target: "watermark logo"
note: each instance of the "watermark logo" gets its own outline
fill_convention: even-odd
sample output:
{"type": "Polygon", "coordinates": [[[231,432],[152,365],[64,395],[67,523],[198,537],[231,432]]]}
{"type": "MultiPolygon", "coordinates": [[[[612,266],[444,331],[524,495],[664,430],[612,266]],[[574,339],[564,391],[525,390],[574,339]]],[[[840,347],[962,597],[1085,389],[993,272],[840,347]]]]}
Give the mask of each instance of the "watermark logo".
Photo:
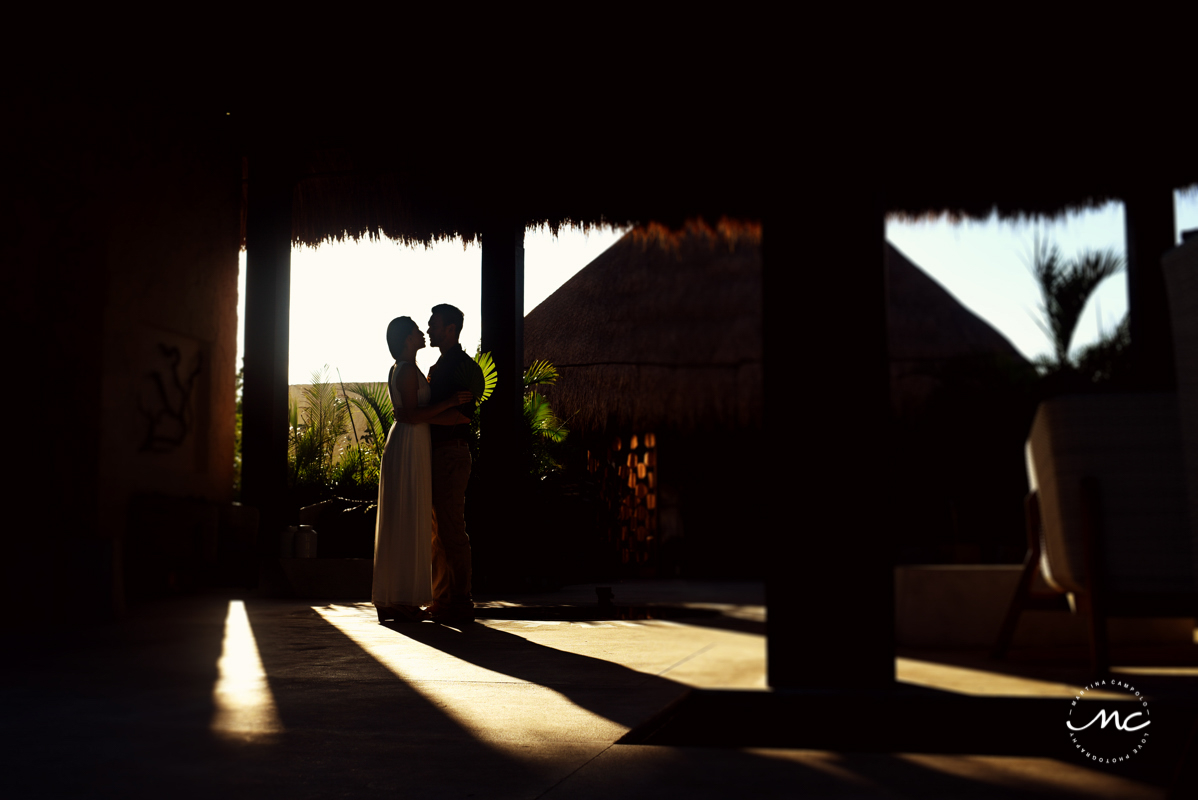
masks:
{"type": "Polygon", "coordinates": [[[1119,679],[1105,679],[1096,681],[1083,688],[1071,702],[1066,728],[1072,744],[1083,759],[1093,763],[1116,764],[1132,759],[1140,754],[1149,741],[1152,723],[1147,701],[1136,688],[1119,679]],[[1086,697],[1096,692],[1103,692],[1102,697],[1086,697]]]}

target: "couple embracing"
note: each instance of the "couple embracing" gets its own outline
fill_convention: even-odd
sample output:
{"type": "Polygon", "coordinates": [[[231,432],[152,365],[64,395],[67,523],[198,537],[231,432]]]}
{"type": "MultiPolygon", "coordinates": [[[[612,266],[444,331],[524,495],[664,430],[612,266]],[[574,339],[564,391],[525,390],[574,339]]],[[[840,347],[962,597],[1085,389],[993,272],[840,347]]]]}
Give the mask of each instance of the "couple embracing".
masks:
{"type": "Polygon", "coordinates": [[[468,443],[472,388],[482,385],[482,371],[458,344],[464,314],[452,305],[435,305],[428,323],[429,344],[442,351],[427,380],[415,363],[416,352],[426,346],[424,334],[410,317],[394,318],[387,329],[387,342],[395,361],[389,377],[389,392],[396,418],[386,440],[380,474],[374,558],[372,599],[381,621],[415,622],[427,619],[447,623],[471,622],[474,617],[471,589],[471,547],[465,530],[464,499],[472,464],[468,443]]]}

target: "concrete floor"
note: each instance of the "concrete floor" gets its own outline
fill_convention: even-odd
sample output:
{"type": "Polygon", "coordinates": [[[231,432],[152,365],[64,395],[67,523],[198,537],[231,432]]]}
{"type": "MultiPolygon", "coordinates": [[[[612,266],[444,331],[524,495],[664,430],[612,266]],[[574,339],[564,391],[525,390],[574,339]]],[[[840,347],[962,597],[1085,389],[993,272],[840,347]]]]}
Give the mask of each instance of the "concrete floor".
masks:
{"type": "MultiPolygon", "coordinates": [[[[68,625],[53,619],[32,630],[8,634],[1,689],[5,797],[221,798],[264,797],[542,798],[1055,797],[1164,798],[1170,777],[1086,766],[1079,760],[971,754],[830,751],[781,747],[683,746],[617,743],[631,731],[639,731],[695,688],[764,693],[763,592],[759,584],[646,581],[614,585],[617,605],[683,604],[707,610],[708,617],[577,622],[529,619],[522,606],[593,606],[594,586],[571,587],[554,594],[492,600],[493,618],[457,629],[428,623],[380,626],[369,603],[266,599],[224,593],[168,600],[138,608],[118,623],[68,625]]],[[[904,653],[897,663],[898,678],[906,684],[959,694],[1070,698],[1087,679],[1079,653],[1018,654],[998,672],[976,653],[904,653]]],[[[1187,653],[1171,655],[1172,667],[1132,673],[1168,703],[1198,693],[1198,662],[1187,653]]],[[[11,611],[36,616],[36,608],[11,611]]]]}

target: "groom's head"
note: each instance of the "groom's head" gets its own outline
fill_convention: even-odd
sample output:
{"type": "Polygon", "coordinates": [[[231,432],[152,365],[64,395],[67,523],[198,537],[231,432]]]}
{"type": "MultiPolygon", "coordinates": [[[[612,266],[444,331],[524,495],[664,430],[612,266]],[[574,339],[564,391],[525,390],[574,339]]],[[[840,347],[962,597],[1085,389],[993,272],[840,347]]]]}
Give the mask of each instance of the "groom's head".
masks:
{"type": "Polygon", "coordinates": [[[428,330],[430,345],[434,347],[440,347],[458,342],[464,317],[461,310],[449,304],[440,304],[433,307],[431,316],[428,325],[428,330]]]}

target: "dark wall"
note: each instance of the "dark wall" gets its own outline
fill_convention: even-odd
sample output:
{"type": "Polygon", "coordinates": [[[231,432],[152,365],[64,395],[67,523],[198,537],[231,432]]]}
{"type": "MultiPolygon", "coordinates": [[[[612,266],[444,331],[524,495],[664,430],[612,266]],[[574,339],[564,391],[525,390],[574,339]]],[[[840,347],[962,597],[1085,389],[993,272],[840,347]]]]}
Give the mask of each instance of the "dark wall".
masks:
{"type": "Polygon", "coordinates": [[[17,475],[16,505],[28,523],[6,526],[5,584],[11,599],[37,598],[60,610],[86,606],[89,615],[104,614],[122,604],[131,500],[142,495],[195,498],[217,506],[231,501],[231,487],[240,189],[239,160],[220,119],[121,109],[80,96],[17,97],[7,110],[5,145],[16,157],[0,191],[0,256],[5,266],[5,313],[13,355],[9,367],[22,383],[13,451],[17,475]]]}

